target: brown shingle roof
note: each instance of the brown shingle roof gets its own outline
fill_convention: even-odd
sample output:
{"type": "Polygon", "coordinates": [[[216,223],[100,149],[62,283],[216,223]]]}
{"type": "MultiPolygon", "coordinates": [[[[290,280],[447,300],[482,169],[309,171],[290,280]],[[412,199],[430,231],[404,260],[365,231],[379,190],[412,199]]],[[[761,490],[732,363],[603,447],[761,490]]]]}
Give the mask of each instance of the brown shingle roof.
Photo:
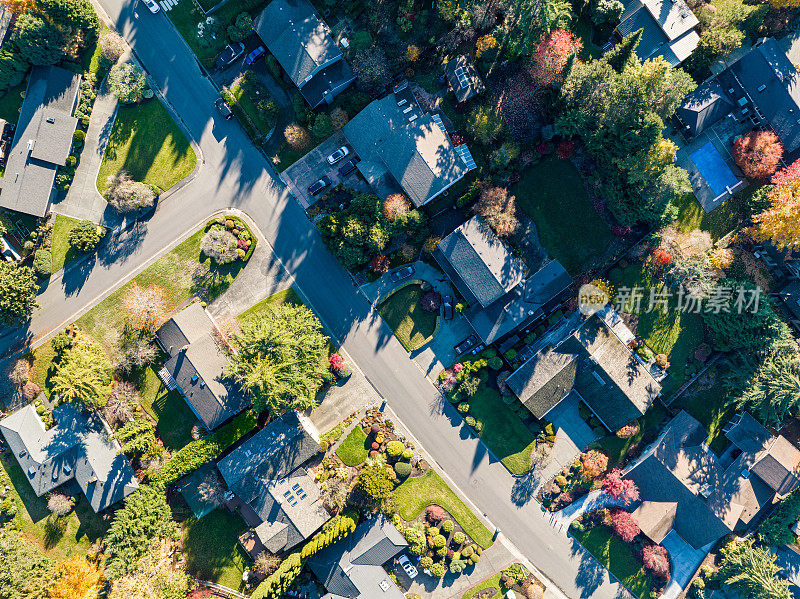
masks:
{"type": "Polygon", "coordinates": [[[672,529],[677,511],[677,502],[670,502],[645,501],[633,512],[633,516],[643,533],[654,542],[658,544],[663,540],[672,529]]]}

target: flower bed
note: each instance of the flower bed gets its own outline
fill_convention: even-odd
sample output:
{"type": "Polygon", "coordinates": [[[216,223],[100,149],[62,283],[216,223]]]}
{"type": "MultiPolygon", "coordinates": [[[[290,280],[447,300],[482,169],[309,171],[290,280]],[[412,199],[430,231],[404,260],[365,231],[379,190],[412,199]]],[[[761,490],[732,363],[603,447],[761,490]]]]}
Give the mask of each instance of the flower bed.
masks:
{"type": "Polygon", "coordinates": [[[221,227],[235,235],[238,241],[239,248],[244,252],[238,256],[242,262],[247,262],[255,249],[257,242],[255,237],[242,219],[234,215],[221,215],[206,223],[204,231],[207,232],[214,227],[221,227]]]}
{"type": "Polygon", "coordinates": [[[506,596],[507,591],[512,591],[518,596],[533,599],[541,599],[544,595],[546,587],[521,564],[515,563],[471,588],[463,594],[462,599],[500,599],[506,596]]]}
{"type": "Polygon", "coordinates": [[[590,450],[583,453],[571,464],[565,467],[546,484],[541,487],[537,495],[537,500],[551,512],[557,512],[592,490],[600,488],[601,484],[601,479],[608,466],[608,456],[597,450],[590,450]]]}

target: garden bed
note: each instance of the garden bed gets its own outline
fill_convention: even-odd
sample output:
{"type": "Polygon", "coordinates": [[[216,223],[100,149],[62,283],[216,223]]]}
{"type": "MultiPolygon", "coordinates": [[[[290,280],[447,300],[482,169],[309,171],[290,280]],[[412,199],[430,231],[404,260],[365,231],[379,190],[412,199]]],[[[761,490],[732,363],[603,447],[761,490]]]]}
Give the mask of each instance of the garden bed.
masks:
{"type": "Polygon", "coordinates": [[[526,568],[519,563],[515,563],[469,589],[462,595],[462,599],[503,599],[508,591],[512,591],[519,597],[526,597],[530,599],[543,599],[546,588],[534,575],[528,572],[526,568]]]}
{"type": "Polygon", "coordinates": [[[395,290],[378,304],[378,311],[404,347],[409,352],[417,350],[432,339],[438,327],[439,311],[429,312],[422,309],[420,302],[424,294],[423,288],[420,283],[412,282],[395,290]]]}

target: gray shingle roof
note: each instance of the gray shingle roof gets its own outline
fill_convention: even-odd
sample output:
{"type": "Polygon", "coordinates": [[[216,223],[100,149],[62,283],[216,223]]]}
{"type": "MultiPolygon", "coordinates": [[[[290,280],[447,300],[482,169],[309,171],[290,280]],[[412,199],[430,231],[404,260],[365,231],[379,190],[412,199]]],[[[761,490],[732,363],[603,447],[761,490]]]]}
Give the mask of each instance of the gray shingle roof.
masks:
{"type": "Polygon", "coordinates": [[[215,428],[245,408],[249,402],[244,394],[225,373],[228,362],[227,356],[217,340],[215,323],[199,303],[193,303],[176,314],[155,333],[162,348],[170,356],[164,366],[179,386],[185,399],[199,420],[210,430],[215,428]]]}
{"type": "Polygon", "coordinates": [[[530,358],[509,376],[506,382],[511,389],[525,406],[540,420],[554,407],[573,389],[577,372],[578,360],[578,355],[571,353],[565,353],[558,348],[549,347],[539,352],[530,358]]]}
{"type": "Polygon", "coordinates": [[[128,458],[118,454],[120,446],[116,441],[110,439],[107,428],[99,417],[88,418],[70,406],[63,404],[54,409],[53,414],[57,424],[49,429],[45,429],[44,424],[32,405],[26,406],[0,421],[0,428],[23,471],[26,475],[35,493],[40,496],[67,481],[75,478],[93,509],[98,512],[122,499],[139,487],[128,458]]]}
{"type": "Polygon", "coordinates": [[[678,66],[691,55],[699,41],[699,35],[693,29],[700,21],[682,0],[629,0],[626,4],[617,28],[618,33],[623,37],[642,29],[642,36],[636,51],[637,55],[643,60],[661,56],[674,67],[678,66]]]}
{"type": "Polygon", "coordinates": [[[394,93],[372,102],[348,122],[343,129],[344,134],[361,160],[357,167],[370,183],[389,172],[417,207],[422,206],[460,179],[468,172],[466,165],[455,149],[449,138],[427,113],[422,113],[409,90],[400,101],[394,93]],[[402,106],[398,106],[398,101],[403,102],[402,106]]]}
{"type": "Polygon", "coordinates": [[[467,301],[473,298],[484,308],[496,301],[521,282],[524,275],[525,265],[522,260],[511,253],[505,243],[494,234],[481,216],[476,215],[447,236],[439,243],[435,255],[437,260],[441,265],[445,261],[449,266],[452,274],[451,278],[459,289],[464,288],[468,289],[467,301]]]}
{"type": "Polygon", "coordinates": [[[476,68],[474,63],[470,57],[463,55],[459,55],[447,62],[444,66],[444,72],[451,87],[459,103],[464,102],[483,92],[485,87],[476,68]],[[457,72],[457,68],[462,70],[457,72]]]}
{"type": "Polygon", "coordinates": [[[345,597],[351,599],[374,599],[378,597],[385,599],[403,599],[404,595],[390,579],[382,567],[384,563],[400,554],[407,546],[405,539],[382,513],[371,520],[360,524],[354,532],[344,539],[324,549],[309,559],[307,563],[317,577],[329,592],[325,597],[345,597]]]}
{"type": "Polygon", "coordinates": [[[70,151],[77,120],[73,115],[80,89],[81,76],[65,69],[52,67],[33,67],[8,157],[0,191],[0,206],[39,217],[44,216],[49,208],[53,185],[58,167],[65,164],[70,151]]]}

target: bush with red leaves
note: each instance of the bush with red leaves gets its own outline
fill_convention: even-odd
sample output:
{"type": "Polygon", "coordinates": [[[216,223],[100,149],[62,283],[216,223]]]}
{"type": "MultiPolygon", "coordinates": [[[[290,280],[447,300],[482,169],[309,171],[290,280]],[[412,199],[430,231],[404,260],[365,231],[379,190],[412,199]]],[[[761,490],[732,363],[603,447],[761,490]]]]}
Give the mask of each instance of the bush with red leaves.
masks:
{"type": "Polygon", "coordinates": [[[28,381],[23,385],[22,390],[22,395],[26,400],[30,401],[34,399],[41,393],[41,389],[39,385],[32,381],[28,381]]]}
{"type": "Polygon", "coordinates": [[[335,371],[340,370],[344,364],[344,361],[341,355],[337,353],[331,353],[329,357],[329,366],[335,371]]]}
{"type": "Polygon", "coordinates": [[[618,225],[613,225],[612,228],[612,233],[617,237],[624,237],[628,235],[631,231],[631,227],[625,227],[618,225]]]}
{"type": "Polygon", "coordinates": [[[664,547],[659,545],[647,545],[642,550],[642,559],[644,567],[658,576],[665,577],[669,575],[670,569],[670,563],[668,553],[664,547]]]}
{"type": "Polygon", "coordinates": [[[420,305],[423,310],[429,312],[434,312],[439,310],[441,303],[441,296],[438,292],[434,291],[427,291],[422,297],[420,301],[420,305]]]}
{"type": "Polygon", "coordinates": [[[389,271],[390,265],[390,261],[388,257],[382,254],[379,254],[371,259],[370,263],[370,267],[372,271],[378,274],[383,274],[389,271]]]}
{"type": "Polygon", "coordinates": [[[536,150],[539,154],[543,156],[549,154],[550,154],[551,150],[552,150],[551,145],[547,142],[542,142],[536,146],[536,150]]]}
{"type": "Polygon", "coordinates": [[[451,135],[451,141],[453,145],[453,146],[457,146],[462,145],[466,142],[463,136],[459,134],[455,133],[451,135]]]}
{"type": "Polygon", "coordinates": [[[558,158],[565,160],[571,158],[574,154],[575,146],[575,142],[571,140],[562,140],[557,147],[557,154],[558,158]]]}
{"type": "Polygon", "coordinates": [[[432,505],[425,509],[425,515],[426,519],[430,525],[434,526],[438,526],[445,518],[446,514],[443,508],[437,505],[432,505]]]}
{"type": "Polygon", "coordinates": [[[603,493],[614,499],[620,500],[626,505],[639,499],[639,491],[634,481],[629,479],[624,479],[618,469],[614,469],[603,479],[602,488],[603,493]]]}
{"type": "Polygon", "coordinates": [[[611,527],[616,534],[626,542],[631,542],[641,531],[639,525],[630,513],[624,510],[618,509],[611,512],[611,527]]]}
{"type": "Polygon", "coordinates": [[[670,253],[663,250],[658,249],[653,252],[653,259],[656,263],[661,264],[670,264],[673,259],[670,253]]]}
{"type": "Polygon", "coordinates": [[[238,239],[237,244],[238,248],[243,250],[246,252],[249,247],[248,243],[244,240],[242,239],[238,239]]]}

